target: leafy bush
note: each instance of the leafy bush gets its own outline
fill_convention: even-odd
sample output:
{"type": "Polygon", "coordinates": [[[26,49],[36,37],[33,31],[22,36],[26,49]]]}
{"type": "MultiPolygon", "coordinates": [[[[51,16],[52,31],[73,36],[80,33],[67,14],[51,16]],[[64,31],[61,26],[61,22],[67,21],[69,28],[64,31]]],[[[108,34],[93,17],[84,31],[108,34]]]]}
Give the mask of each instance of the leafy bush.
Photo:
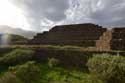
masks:
{"type": "Polygon", "coordinates": [[[2,64],[11,65],[20,64],[30,60],[32,60],[33,56],[33,53],[35,53],[31,50],[20,49],[16,49],[11,52],[6,54],[2,57],[0,57],[0,63],[2,64]]]}
{"type": "Polygon", "coordinates": [[[21,81],[21,80],[17,78],[15,74],[11,72],[7,72],[1,77],[0,78],[0,83],[24,83],[22,82],[21,81]]]}
{"type": "Polygon", "coordinates": [[[23,83],[40,83],[38,82],[40,78],[40,69],[34,61],[30,61],[28,62],[23,65],[19,65],[15,67],[11,67],[10,70],[11,71],[15,73],[16,77],[20,79],[23,83]]]}
{"type": "Polygon", "coordinates": [[[72,70],[68,70],[64,68],[60,67],[55,67],[49,68],[47,64],[38,64],[33,61],[29,61],[31,62],[28,62],[22,65],[18,65],[14,67],[10,67],[8,72],[7,72],[2,76],[0,78],[0,83],[103,83],[102,81],[90,74],[90,75],[86,73],[80,71],[72,70]]]}
{"type": "Polygon", "coordinates": [[[74,70],[70,69],[70,70],[63,67],[58,66],[50,68],[47,64],[40,64],[39,67],[40,65],[40,69],[41,75],[40,73],[41,78],[39,83],[103,83],[101,80],[95,77],[92,76],[94,75],[90,75],[84,72],[78,70],[74,70]]]}
{"type": "Polygon", "coordinates": [[[14,67],[10,67],[8,72],[7,72],[1,77],[0,78],[0,83],[40,83],[38,82],[40,78],[40,67],[39,69],[38,65],[35,65],[37,64],[33,61],[30,61],[22,65],[18,65],[14,67]]]}
{"type": "Polygon", "coordinates": [[[59,65],[59,60],[54,58],[50,58],[48,62],[49,67],[54,67],[59,65]]]}
{"type": "Polygon", "coordinates": [[[55,70],[57,71],[53,71],[47,74],[46,78],[50,81],[48,82],[47,83],[51,82],[49,83],[104,83],[102,81],[97,78],[94,77],[88,74],[82,73],[84,72],[80,72],[76,71],[78,72],[71,71],[67,71],[61,70],[62,71],[55,70]]]}
{"type": "Polygon", "coordinates": [[[17,77],[23,81],[23,83],[37,83],[37,81],[39,81],[40,72],[40,68],[36,65],[34,61],[30,61],[32,62],[27,62],[26,64],[17,66],[15,67],[10,68],[10,70],[14,71],[17,77]]]}
{"type": "Polygon", "coordinates": [[[102,55],[98,55],[92,56],[94,57],[90,59],[87,64],[89,68],[90,72],[91,72],[97,75],[99,78],[107,83],[124,83],[125,81],[125,57],[119,56],[112,56],[108,54],[104,54],[102,55]]]}

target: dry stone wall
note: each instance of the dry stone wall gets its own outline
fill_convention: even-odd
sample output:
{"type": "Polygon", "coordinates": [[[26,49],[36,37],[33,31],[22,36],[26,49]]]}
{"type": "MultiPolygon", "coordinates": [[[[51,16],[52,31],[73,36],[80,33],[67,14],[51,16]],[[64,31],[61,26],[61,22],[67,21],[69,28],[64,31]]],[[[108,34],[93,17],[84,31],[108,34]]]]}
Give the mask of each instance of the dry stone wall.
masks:
{"type": "Polygon", "coordinates": [[[56,26],[49,31],[49,32],[40,33],[35,36],[33,40],[32,39],[30,43],[33,44],[43,44],[58,45],[71,45],[76,46],[91,47],[95,47],[96,45],[96,41],[100,39],[99,38],[103,33],[104,32],[106,31],[106,28],[101,28],[103,27],[93,24],[90,23],[86,24],[80,24],[70,25],[56,26]]]}
{"type": "Polygon", "coordinates": [[[112,31],[108,30],[105,32],[104,32],[102,36],[101,35],[99,40],[97,40],[96,45],[97,50],[100,51],[107,51],[111,50],[110,41],[111,43],[112,35],[112,31]]]}
{"type": "Polygon", "coordinates": [[[97,49],[102,51],[103,50],[104,51],[109,50],[124,51],[125,51],[125,28],[124,28],[118,27],[120,28],[113,28],[112,30],[108,30],[105,32],[103,34],[100,38],[96,43],[96,45],[97,49]]]}
{"type": "Polygon", "coordinates": [[[125,27],[121,28],[114,28],[112,31],[112,39],[110,44],[111,48],[111,49],[116,50],[125,50],[125,27]]]}
{"type": "Polygon", "coordinates": [[[68,25],[56,26],[54,27],[49,31],[41,33],[39,33],[35,36],[34,37],[32,40],[29,40],[28,44],[41,45],[70,45],[75,46],[90,47],[94,47],[99,51],[106,51],[113,50],[120,51],[118,50],[123,51],[125,51],[125,27],[121,27],[113,28],[112,30],[108,30],[105,28],[101,27],[101,26],[89,23],[85,23],[87,24],[78,24],[68,25]]]}

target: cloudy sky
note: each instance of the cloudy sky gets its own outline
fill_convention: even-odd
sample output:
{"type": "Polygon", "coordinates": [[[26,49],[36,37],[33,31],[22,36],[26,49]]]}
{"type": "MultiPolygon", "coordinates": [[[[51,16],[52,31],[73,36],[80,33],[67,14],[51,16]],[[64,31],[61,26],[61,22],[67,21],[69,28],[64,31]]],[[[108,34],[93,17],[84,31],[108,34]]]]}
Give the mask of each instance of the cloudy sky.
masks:
{"type": "Polygon", "coordinates": [[[0,25],[8,25],[14,27],[22,28],[24,29],[38,31],[42,31],[50,29],[52,26],[65,24],[82,23],[89,23],[89,22],[98,24],[109,27],[116,26],[125,26],[125,0],[0,0],[0,25]]]}

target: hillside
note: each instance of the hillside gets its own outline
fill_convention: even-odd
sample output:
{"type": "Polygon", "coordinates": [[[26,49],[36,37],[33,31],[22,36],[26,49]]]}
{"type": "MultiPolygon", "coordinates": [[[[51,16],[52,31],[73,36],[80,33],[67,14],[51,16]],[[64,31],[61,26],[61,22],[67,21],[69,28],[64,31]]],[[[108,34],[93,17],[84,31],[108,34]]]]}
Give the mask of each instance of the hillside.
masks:
{"type": "Polygon", "coordinates": [[[12,34],[0,34],[0,45],[9,45],[7,44],[12,45],[19,44],[23,44],[27,42],[28,38],[27,38],[23,36],[12,34]]]}
{"type": "Polygon", "coordinates": [[[14,34],[23,36],[27,38],[32,38],[36,33],[31,31],[27,31],[22,29],[17,28],[13,28],[5,25],[1,25],[0,28],[0,33],[3,33],[14,34]]]}

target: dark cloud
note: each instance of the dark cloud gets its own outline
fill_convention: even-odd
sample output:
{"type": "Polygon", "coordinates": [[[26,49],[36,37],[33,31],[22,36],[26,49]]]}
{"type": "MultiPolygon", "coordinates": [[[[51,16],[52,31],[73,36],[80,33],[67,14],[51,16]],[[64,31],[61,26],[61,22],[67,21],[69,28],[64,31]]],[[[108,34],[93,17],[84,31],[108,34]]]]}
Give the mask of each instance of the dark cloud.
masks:
{"type": "Polygon", "coordinates": [[[13,0],[17,6],[19,6],[24,9],[29,16],[34,17],[37,19],[42,19],[40,18],[45,17],[53,21],[59,21],[63,19],[65,19],[65,15],[64,13],[68,8],[69,4],[68,6],[68,0],[13,0]]]}
{"type": "Polygon", "coordinates": [[[90,14],[90,18],[95,20],[96,22],[105,26],[125,26],[124,22],[121,21],[125,21],[125,9],[124,11],[125,5],[125,0],[123,3],[123,0],[106,0],[108,1],[104,0],[100,0],[98,1],[102,1],[99,6],[99,7],[103,6],[103,8],[102,9],[96,8],[98,9],[90,14]]]}
{"type": "Polygon", "coordinates": [[[58,24],[64,24],[77,23],[81,23],[90,22],[95,23],[106,26],[125,26],[125,0],[12,0],[16,5],[24,10],[27,18],[28,18],[29,22],[30,25],[38,28],[36,30],[46,28],[53,25],[58,24]]]}
{"type": "Polygon", "coordinates": [[[48,19],[52,21],[57,22],[65,19],[66,17],[65,12],[68,8],[69,7],[68,0],[12,0],[12,1],[15,5],[23,10],[25,14],[28,19],[30,24],[33,24],[33,26],[38,28],[39,27],[40,29],[41,25],[39,24],[41,24],[41,20],[45,18],[46,19],[48,19]]]}
{"type": "Polygon", "coordinates": [[[71,23],[79,23],[90,22],[99,24],[105,26],[125,26],[125,1],[123,0],[77,0],[77,1],[75,0],[71,0],[72,2],[70,5],[71,6],[69,10],[71,12],[67,14],[67,21],[70,23],[71,20],[71,23]],[[73,1],[75,1],[75,4],[79,4],[80,5],[74,6],[73,4],[73,1]]]}

